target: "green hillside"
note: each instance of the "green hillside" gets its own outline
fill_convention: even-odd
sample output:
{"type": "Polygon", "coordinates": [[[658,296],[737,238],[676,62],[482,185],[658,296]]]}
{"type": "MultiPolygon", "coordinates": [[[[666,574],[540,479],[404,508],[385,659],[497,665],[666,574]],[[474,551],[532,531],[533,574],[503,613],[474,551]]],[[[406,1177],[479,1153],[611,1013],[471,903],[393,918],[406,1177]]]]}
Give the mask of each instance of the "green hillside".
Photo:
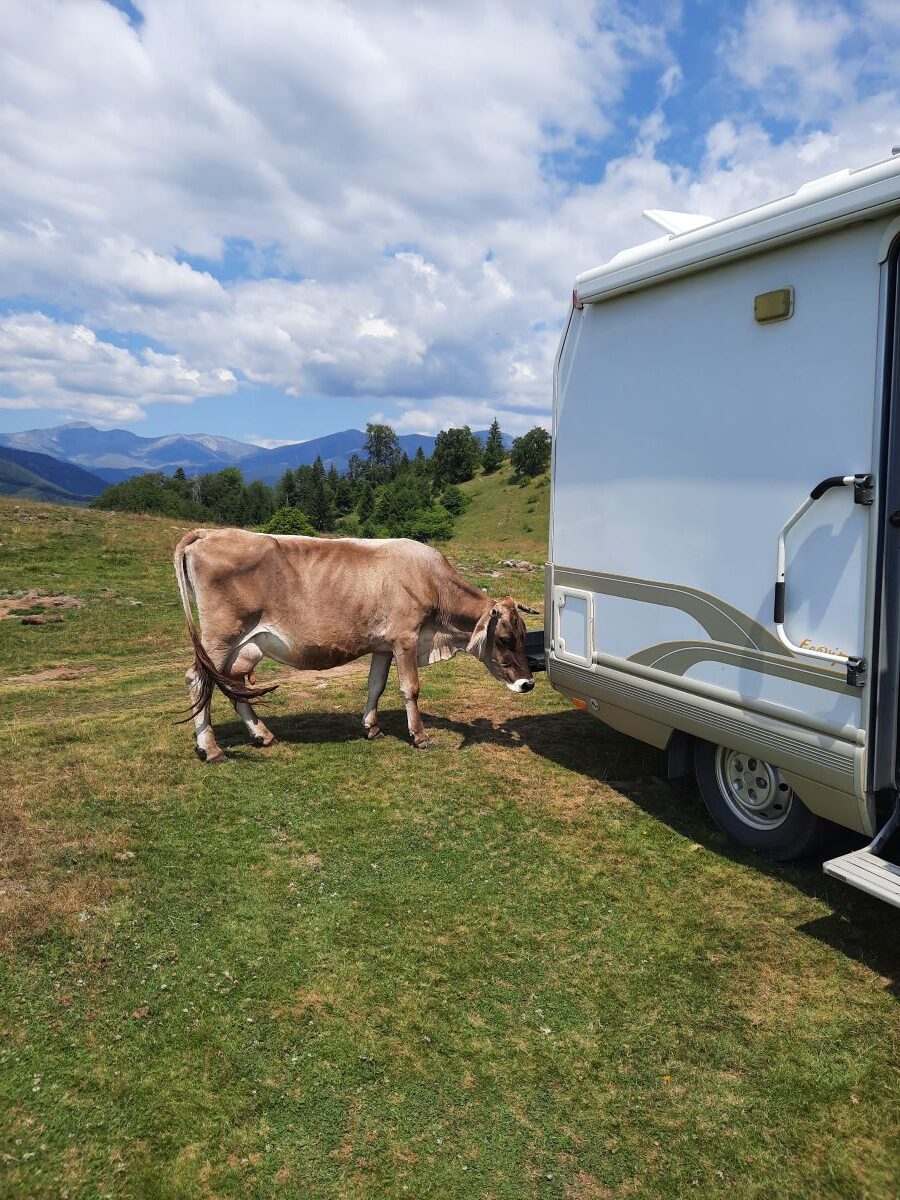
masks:
{"type": "Polygon", "coordinates": [[[514,482],[511,467],[506,463],[495,473],[487,476],[479,474],[475,479],[461,486],[461,490],[470,497],[470,506],[455,522],[454,541],[472,546],[490,544],[508,548],[509,556],[540,557],[545,554],[548,539],[550,490],[549,475],[545,474],[527,482],[524,486],[514,482]]]}
{"type": "Polygon", "coordinates": [[[86,497],[76,495],[53,483],[20,464],[0,456],[0,495],[23,500],[42,501],[63,504],[85,504],[86,497]]]}

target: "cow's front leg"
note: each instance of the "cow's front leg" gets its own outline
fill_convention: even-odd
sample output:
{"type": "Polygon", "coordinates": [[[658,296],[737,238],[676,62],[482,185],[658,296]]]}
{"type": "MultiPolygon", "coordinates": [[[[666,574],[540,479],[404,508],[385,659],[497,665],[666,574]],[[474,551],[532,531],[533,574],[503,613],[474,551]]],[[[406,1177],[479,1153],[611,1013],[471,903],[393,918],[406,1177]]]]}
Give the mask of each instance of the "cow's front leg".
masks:
{"type": "Polygon", "coordinates": [[[419,685],[417,666],[418,641],[410,646],[395,646],[394,651],[401,691],[404,697],[407,715],[409,732],[416,748],[425,749],[433,744],[426,733],[418,707],[419,685]]]}
{"type": "Polygon", "coordinates": [[[368,680],[368,692],[363,724],[366,733],[366,737],[370,740],[377,738],[380,734],[377,719],[377,706],[385,688],[389,672],[392,656],[390,651],[373,653],[368,680]]]}

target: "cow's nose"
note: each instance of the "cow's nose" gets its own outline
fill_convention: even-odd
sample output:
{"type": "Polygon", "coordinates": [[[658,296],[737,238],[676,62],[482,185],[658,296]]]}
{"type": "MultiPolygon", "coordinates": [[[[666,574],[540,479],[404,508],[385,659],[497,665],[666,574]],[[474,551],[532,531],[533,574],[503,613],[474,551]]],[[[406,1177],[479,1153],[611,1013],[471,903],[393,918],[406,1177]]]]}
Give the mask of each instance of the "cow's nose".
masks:
{"type": "Polygon", "coordinates": [[[531,691],[534,687],[534,678],[529,679],[522,677],[507,685],[510,690],[517,693],[522,693],[531,691]]]}
{"type": "Polygon", "coordinates": [[[535,685],[534,679],[532,679],[523,681],[522,692],[529,692],[534,689],[535,685]]]}

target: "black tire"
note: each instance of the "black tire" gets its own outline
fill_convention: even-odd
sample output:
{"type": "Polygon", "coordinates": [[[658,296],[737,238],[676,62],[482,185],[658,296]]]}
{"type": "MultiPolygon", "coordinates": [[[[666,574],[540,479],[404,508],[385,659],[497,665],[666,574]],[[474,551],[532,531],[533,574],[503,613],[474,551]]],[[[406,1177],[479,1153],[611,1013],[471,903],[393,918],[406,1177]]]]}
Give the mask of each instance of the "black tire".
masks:
{"type": "Polygon", "coordinates": [[[717,761],[721,748],[711,743],[697,740],[694,751],[694,764],[697,783],[706,809],[718,827],[739,844],[775,861],[786,862],[811,856],[824,845],[833,827],[831,823],[810,812],[795,793],[788,792],[787,811],[773,828],[764,828],[740,816],[724,792],[717,769],[717,761]]]}

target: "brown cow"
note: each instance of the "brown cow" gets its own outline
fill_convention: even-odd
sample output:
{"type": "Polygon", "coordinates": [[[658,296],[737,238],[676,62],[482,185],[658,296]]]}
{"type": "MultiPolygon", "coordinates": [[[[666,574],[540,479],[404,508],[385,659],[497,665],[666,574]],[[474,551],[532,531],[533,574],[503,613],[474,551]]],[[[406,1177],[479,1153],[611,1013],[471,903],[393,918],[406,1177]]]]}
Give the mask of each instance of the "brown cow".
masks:
{"type": "Polygon", "coordinates": [[[466,582],[437,550],[407,539],[326,539],[253,533],[237,529],[197,530],[185,535],[174,552],[175,571],[196,660],[186,676],[200,756],[210,763],[225,759],[210,725],[210,700],[215,685],[231,700],[257,746],[268,746],[275,740],[249,703],[274,688],[254,686],[253,669],[264,656],[300,669],[328,669],[371,653],[368,695],[363,723],[367,738],[378,737],[377,705],[385,687],[392,657],[396,660],[412,740],[419,749],[430,745],[418,708],[419,685],[417,668],[465,651],[478,657],[494,677],[516,692],[529,692],[535,684],[526,656],[524,625],[511,598],[495,602],[466,582]],[[202,641],[191,614],[190,591],[194,594],[202,628],[202,641]]]}

